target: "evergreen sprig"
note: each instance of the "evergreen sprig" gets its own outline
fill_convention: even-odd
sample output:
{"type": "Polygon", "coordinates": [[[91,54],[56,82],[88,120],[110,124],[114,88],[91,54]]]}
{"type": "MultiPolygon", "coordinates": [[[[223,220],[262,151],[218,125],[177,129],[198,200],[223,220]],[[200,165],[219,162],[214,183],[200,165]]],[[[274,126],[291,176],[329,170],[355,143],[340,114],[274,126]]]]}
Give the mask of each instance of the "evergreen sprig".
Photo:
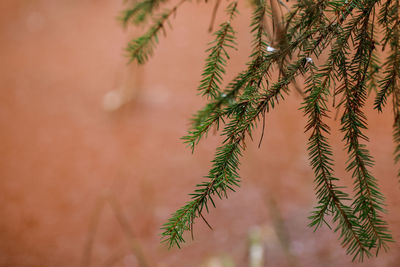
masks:
{"type": "MultiPolygon", "coordinates": [[[[255,123],[254,120],[259,114],[254,102],[250,99],[251,94],[261,87],[262,80],[261,61],[258,61],[256,65],[251,65],[248,70],[246,75],[240,75],[237,80],[240,86],[243,85],[246,93],[241,96],[239,101],[234,103],[210,116],[208,120],[199,124],[185,139],[191,144],[192,148],[215,121],[220,121],[222,114],[231,120],[224,128],[223,133],[225,139],[222,145],[217,149],[213,164],[208,176],[205,177],[207,180],[197,185],[190,201],[176,212],[172,216],[169,220],[163,227],[163,231],[164,242],[167,242],[170,246],[184,242],[183,233],[186,229],[193,231],[193,225],[195,218],[200,217],[205,220],[202,214],[205,209],[208,213],[210,202],[215,208],[214,196],[221,198],[228,196],[228,190],[235,191],[234,187],[238,186],[239,180],[238,170],[239,166],[239,158],[244,148],[244,140],[248,132],[250,135],[255,123]]],[[[258,27],[263,28],[261,21],[258,27]]],[[[235,85],[233,90],[238,90],[235,85]]],[[[235,2],[232,7],[236,8],[235,2]]],[[[225,98],[226,94],[220,97],[225,98]]]]}
{"type": "Polygon", "coordinates": [[[203,78],[200,83],[199,90],[203,95],[209,96],[212,98],[216,98],[220,93],[220,87],[223,77],[225,73],[225,67],[228,59],[230,58],[226,48],[236,49],[235,37],[235,33],[231,25],[231,21],[237,13],[237,2],[232,2],[227,8],[228,20],[220,25],[220,29],[213,34],[217,37],[214,41],[210,43],[211,47],[206,50],[209,52],[203,74],[202,73],[203,78]]]}
{"type": "Polygon", "coordinates": [[[303,108],[309,119],[306,129],[307,132],[312,132],[309,138],[308,149],[312,168],[314,168],[316,189],[318,201],[318,205],[310,218],[312,220],[310,226],[318,228],[324,223],[328,224],[325,219],[325,215],[333,215],[333,221],[338,224],[334,231],[339,231],[342,240],[342,244],[347,248],[347,252],[361,259],[366,255],[370,256],[369,248],[364,237],[364,231],[350,207],[345,204],[349,199],[348,194],[342,191],[342,187],[337,185],[338,179],[333,176],[333,168],[332,149],[328,142],[326,135],[330,135],[330,128],[324,121],[328,116],[327,100],[328,100],[331,76],[325,72],[317,72],[315,65],[311,65],[311,75],[307,78],[306,83],[308,86],[306,92],[307,95],[305,99],[303,108]]]}
{"type": "Polygon", "coordinates": [[[387,243],[393,240],[387,227],[387,223],[383,219],[381,213],[385,211],[383,207],[384,196],[380,193],[375,178],[368,169],[373,166],[373,160],[363,141],[368,141],[368,138],[362,132],[367,126],[367,119],[362,110],[368,94],[367,85],[367,74],[371,59],[372,52],[375,48],[375,43],[372,29],[374,25],[374,12],[377,1],[365,1],[364,7],[360,10],[362,18],[359,25],[355,30],[354,46],[358,47],[352,60],[348,63],[349,79],[349,84],[344,88],[345,104],[345,110],[341,119],[342,125],[342,130],[345,134],[344,138],[349,155],[349,161],[346,170],[350,172],[355,180],[355,189],[356,196],[352,204],[355,213],[358,217],[363,228],[370,243],[369,248],[376,248],[376,254],[382,248],[387,249],[387,243]]]}
{"type": "Polygon", "coordinates": [[[129,42],[127,49],[126,49],[129,55],[131,61],[135,60],[139,64],[144,64],[149,58],[153,53],[155,47],[158,42],[158,38],[160,31],[165,30],[165,23],[167,22],[171,15],[175,14],[180,5],[184,3],[187,0],[180,0],[172,9],[168,10],[157,16],[155,16],[155,20],[153,24],[147,32],[141,36],[129,42]]]}
{"type": "Polygon", "coordinates": [[[132,1],[129,8],[126,8],[122,13],[120,17],[120,19],[124,26],[128,26],[128,23],[132,22],[136,24],[139,24],[145,21],[148,17],[152,15],[155,9],[157,9],[160,5],[161,4],[166,2],[169,0],[142,0],[138,1],[132,1]]]}
{"type": "MultiPolygon", "coordinates": [[[[227,8],[227,19],[214,34],[215,39],[210,45],[199,89],[208,103],[193,116],[190,130],[182,139],[192,150],[215,127],[224,140],[217,149],[209,173],[197,186],[189,201],[174,213],[163,227],[163,241],[170,246],[180,246],[185,240],[184,232],[192,231],[196,218],[201,218],[211,227],[204,217],[215,205],[215,198],[226,198],[230,191],[235,191],[240,183],[239,168],[241,155],[245,152],[247,139],[253,139],[253,131],[261,123],[265,127],[265,114],[273,109],[291,93],[290,87],[299,75],[305,76],[304,89],[300,92],[305,97],[301,107],[308,119],[305,130],[309,137],[307,146],[311,166],[313,170],[317,204],[310,217],[310,226],[316,229],[325,224],[332,224],[348,254],[359,261],[378,253],[382,249],[387,250],[393,240],[384,217],[385,209],[384,198],[371,171],[374,161],[366,146],[369,138],[364,134],[367,127],[367,118],[364,112],[366,100],[373,91],[377,91],[374,106],[381,113],[391,94],[393,98],[395,155],[396,162],[400,160],[400,37],[399,0],[380,1],[376,0],[297,0],[281,22],[276,6],[284,4],[279,0],[252,0],[253,14],[250,24],[252,50],[245,70],[241,72],[222,90],[226,64],[229,59],[228,49],[236,49],[235,34],[231,22],[238,12],[238,1],[229,1],[227,8]],[[330,119],[329,101],[332,101],[341,123],[340,131],[344,134],[343,140],[348,156],[346,171],[350,173],[354,181],[353,194],[349,194],[334,174],[334,162],[329,137],[331,130],[326,121],[330,119]],[[379,60],[378,47],[389,48],[388,56],[382,65],[379,60]],[[376,28],[383,28],[384,37],[380,42],[376,37],[376,28]],[[267,25],[269,21],[274,25],[273,34],[268,35],[267,25]],[[327,53],[327,57],[319,58],[323,53],[327,53]]],[[[141,63],[145,62],[152,53],[160,31],[169,17],[184,0],[180,1],[173,9],[162,14],[143,36],[131,42],[128,48],[131,58],[141,63]]],[[[149,15],[164,1],[144,0],[135,5],[137,10],[127,10],[126,23],[143,13],[149,15]]]]}
{"type": "MultiPolygon", "coordinates": [[[[388,1],[382,6],[379,16],[379,23],[384,30],[383,49],[388,43],[390,47],[390,53],[382,67],[385,69],[383,73],[384,77],[379,81],[380,85],[380,89],[375,100],[375,107],[378,111],[382,112],[383,107],[386,103],[388,97],[392,94],[393,111],[394,115],[393,132],[394,140],[396,147],[394,152],[395,156],[395,162],[398,163],[400,158],[400,81],[400,14],[400,5],[398,0],[394,0],[388,1]]],[[[398,177],[400,177],[400,169],[398,172],[398,177]]]]}

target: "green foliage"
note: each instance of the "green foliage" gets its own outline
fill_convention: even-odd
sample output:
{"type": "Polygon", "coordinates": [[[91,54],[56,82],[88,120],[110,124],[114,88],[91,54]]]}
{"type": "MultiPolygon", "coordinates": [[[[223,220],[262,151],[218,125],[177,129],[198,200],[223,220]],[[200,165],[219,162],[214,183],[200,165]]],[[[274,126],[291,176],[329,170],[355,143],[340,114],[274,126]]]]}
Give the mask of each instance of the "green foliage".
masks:
{"type": "Polygon", "coordinates": [[[233,2],[228,6],[227,11],[229,18],[226,22],[220,25],[220,29],[213,34],[217,37],[213,42],[210,43],[211,47],[207,51],[209,55],[206,60],[206,65],[202,74],[203,78],[200,84],[199,89],[203,95],[207,95],[215,99],[220,93],[220,86],[223,79],[223,74],[225,74],[225,68],[229,55],[226,48],[231,48],[235,49],[236,44],[234,40],[235,39],[234,35],[235,33],[231,25],[231,21],[237,12],[237,2],[233,2]]]}
{"type": "MultiPolygon", "coordinates": [[[[283,17],[278,13],[275,5],[285,5],[280,1],[252,0],[253,15],[249,24],[252,35],[252,49],[246,69],[237,75],[225,88],[221,88],[226,65],[230,57],[228,51],[235,48],[235,31],[231,23],[238,11],[238,1],[229,1],[226,20],[214,34],[215,39],[207,50],[208,54],[199,88],[200,93],[207,98],[207,104],[193,116],[190,130],[183,140],[193,151],[198,143],[214,127],[219,130],[223,139],[222,144],[218,147],[209,173],[197,186],[189,201],[174,213],[163,227],[163,241],[170,246],[179,245],[185,241],[184,231],[192,231],[195,220],[200,217],[208,224],[204,216],[211,206],[215,207],[215,198],[227,198],[229,191],[235,191],[240,182],[239,169],[240,158],[246,148],[246,142],[260,122],[265,126],[265,115],[279,104],[291,91],[290,85],[294,85],[297,75],[305,76],[304,100],[301,108],[308,120],[305,130],[309,135],[308,148],[310,164],[314,172],[317,204],[310,217],[310,225],[316,229],[325,224],[329,225],[327,216],[332,217],[331,222],[348,254],[359,261],[378,253],[382,249],[387,250],[392,237],[384,218],[384,198],[378,187],[377,180],[371,172],[374,162],[367,148],[368,137],[364,133],[368,126],[364,106],[372,91],[377,91],[373,108],[382,113],[390,95],[393,100],[394,123],[395,161],[400,161],[400,37],[399,0],[378,1],[374,0],[337,0],[297,1],[283,17]],[[335,176],[332,150],[329,140],[331,130],[326,123],[331,111],[328,104],[332,100],[336,111],[340,113],[341,131],[348,158],[346,169],[352,176],[354,183],[352,196],[339,184],[340,180],[335,176]],[[378,60],[377,47],[388,50],[386,60],[381,64],[378,60]],[[268,19],[273,23],[273,34],[267,34],[268,19]],[[376,30],[383,31],[383,40],[377,40],[376,30]],[[326,55],[324,60],[319,58],[322,54],[326,55]]],[[[143,64],[152,53],[160,31],[170,16],[184,0],[180,2],[172,9],[159,16],[151,15],[155,8],[164,1],[153,1],[147,0],[135,4],[126,11],[123,21],[140,21],[150,15],[157,18],[144,35],[130,42],[128,49],[131,59],[143,64]]]]}
{"type": "MultiPolygon", "coordinates": [[[[172,15],[176,12],[179,6],[185,2],[185,0],[181,0],[180,2],[171,9],[164,12],[159,15],[154,16],[154,21],[148,31],[140,37],[129,42],[127,49],[126,49],[130,56],[131,60],[136,60],[140,64],[144,64],[153,53],[155,47],[158,42],[159,35],[160,31],[165,30],[165,25],[170,17],[172,15]]],[[[143,1],[144,4],[148,2],[152,3],[151,8],[147,8],[147,4],[145,9],[138,9],[142,12],[146,12],[140,17],[144,17],[148,14],[151,13],[159,1],[143,1]]],[[[139,2],[134,8],[138,5],[143,2],[139,2]]],[[[128,21],[129,19],[125,20],[123,21],[128,21]]],[[[132,14],[129,18],[133,16],[132,14]]]]}
{"type": "Polygon", "coordinates": [[[123,11],[120,17],[120,19],[124,25],[125,27],[130,22],[132,22],[136,24],[139,24],[145,21],[149,15],[151,15],[155,9],[157,9],[159,5],[165,2],[167,2],[167,0],[143,0],[139,1],[132,1],[132,2],[131,6],[123,11]]]}

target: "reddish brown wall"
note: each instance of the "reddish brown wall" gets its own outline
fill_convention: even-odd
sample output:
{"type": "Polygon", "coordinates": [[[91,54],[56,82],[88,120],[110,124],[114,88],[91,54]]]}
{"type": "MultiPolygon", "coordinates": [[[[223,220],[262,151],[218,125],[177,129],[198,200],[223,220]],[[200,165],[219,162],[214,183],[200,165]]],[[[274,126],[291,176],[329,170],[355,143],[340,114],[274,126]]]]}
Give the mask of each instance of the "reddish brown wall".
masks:
{"type": "MultiPolygon", "coordinates": [[[[159,245],[160,226],[174,210],[187,199],[186,195],[207,171],[218,139],[212,137],[192,155],[179,139],[185,132],[190,114],[202,105],[196,91],[202,67],[203,52],[210,37],[206,34],[209,18],[207,6],[191,4],[182,7],[173,21],[174,30],[168,30],[168,39],[162,39],[154,57],[142,71],[141,81],[132,80],[125,75],[133,69],[126,66],[123,49],[131,33],[124,32],[115,19],[122,7],[122,1],[60,0],[2,0],[0,7],[0,266],[79,266],[87,237],[90,219],[99,198],[111,192],[116,196],[129,223],[148,256],[160,266],[197,266],[209,256],[231,253],[239,266],[245,266],[248,230],[255,226],[262,227],[267,243],[266,250],[268,266],[287,266],[284,252],[273,234],[271,209],[268,204],[271,197],[277,202],[291,237],[293,253],[297,256],[301,266],[350,266],[350,257],[345,257],[335,236],[325,229],[316,233],[306,227],[309,212],[314,204],[312,175],[305,152],[306,137],[303,133],[305,120],[298,108],[302,100],[295,94],[278,107],[279,111],[267,116],[266,131],[262,148],[257,150],[256,144],[250,145],[242,166],[243,183],[241,189],[228,201],[218,202],[218,207],[208,217],[215,230],[210,232],[201,221],[196,226],[196,239],[181,250],[168,251],[159,245]],[[102,100],[105,93],[128,84],[140,86],[137,100],[114,113],[102,110],[102,100]]],[[[392,159],[391,116],[380,116],[370,111],[370,149],[378,162],[374,171],[387,198],[389,213],[388,218],[396,238],[400,241],[399,218],[399,190],[392,159]]],[[[118,260],[114,266],[136,266],[136,260],[129,253],[124,234],[110,208],[106,206],[101,215],[91,257],[92,266],[101,266],[114,257],[118,260]]],[[[248,10],[242,6],[236,27],[240,34],[240,52],[233,57],[234,66],[229,70],[232,75],[241,70],[249,51],[248,10]]],[[[396,242],[389,254],[383,254],[379,260],[370,261],[363,266],[398,266],[400,249],[396,242]]],[[[340,142],[341,134],[334,137],[338,169],[337,176],[350,180],[342,171],[345,159],[340,142]]]]}

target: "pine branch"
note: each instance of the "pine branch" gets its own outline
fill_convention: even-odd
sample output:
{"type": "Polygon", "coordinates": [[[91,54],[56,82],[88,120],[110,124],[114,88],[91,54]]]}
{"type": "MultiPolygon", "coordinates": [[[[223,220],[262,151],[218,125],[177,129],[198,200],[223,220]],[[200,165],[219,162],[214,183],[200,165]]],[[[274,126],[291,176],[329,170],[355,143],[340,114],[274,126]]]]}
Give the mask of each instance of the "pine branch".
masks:
{"type": "Polygon", "coordinates": [[[223,134],[226,138],[221,146],[217,149],[213,165],[207,177],[208,180],[196,186],[195,193],[191,194],[192,198],[187,204],[175,212],[169,220],[163,227],[163,242],[167,242],[170,247],[175,245],[180,246],[180,243],[184,242],[183,233],[188,230],[193,231],[194,220],[198,217],[202,217],[203,208],[209,213],[209,202],[215,207],[214,198],[216,194],[220,199],[227,196],[227,190],[235,191],[234,187],[239,186],[239,177],[238,173],[239,163],[239,158],[244,148],[242,144],[247,134],[251,136],[251,131],[254,126],[254,121],[259,113],[255,113],[254,103],[249,100],[249,97],[262,86],[262,80],[264,76],[258,68],[263,61],[260,60],[248,71],[255,74],[248,78],[244,94],[240,98],[239,102],[231,105],[226,108],[226,116],[231,118],[230,122],[224,128],[223,134]]]}
{"type": "Polygon", "coordinates": [[[154,48],[158,42],[158,36],[160,31],[164,29],[165,24],[171,15],[176,13],[178,7],[187,0],[182,0],[170,10],[162,13],[159,17],[145,34],[129,42],[127,49],[126,49],[132,62],[134,59],[139,64],[144,64],[149,58],[153,54],[154,48]]]}
{"type": "Polygon", "coordinates": [[[315,226],[316,230],[324,223],[326,223],[325,216],[333,214],[333,221],[338,223],[334,231],[340,231],[340,237],[342,240],[342,244],[347,250],[348,254],[354,255],[354,258],[363,259],[364,255],[370,256],[368,245],[363,237],[363,230],[359,223],[357,218],[350,207],[343,203],[349,200],[349,195],[342,191],[340,187],[334,184],[339,180],[333,176],[333,167],[332,150],[325,135],[329,135],[330,131],[329,126],[322,120],[328,117],[327,99],[329,92],[331,78],[329,73],[318,73],[314,64],[310,67],[312,71],[306,81],[308,85],[306,92],[308,95],[305,100],[303,108],[309,119],[308,123],[306,127],[306,131],[311,131],[311,135],[309,138],[308,148],[310,159],[315,175],[316,192],[318,200],[318,204],[310,219],[312,220],[309,226],[315,226]]]}
{"type": "Polygon", "coordinates": [[[382,67],[386,70],[383,72],[384,76],[379,82],[380,89],[376,97],[374,104],[375,109],[381,112],[384,106],[386,105],[388,96],[396,89],[400,75],[399,71],[400,65],[400,56],[398,51],[400,47],[399,44],[400,21],[399,18],[399,5],[397,0],[393,1],[387,1],[381,8],[379,16],[379,23],[385,30],[385,34],[382,41],[383,43],[383,50],[388,42],[391,48],[390,54],[385,62],[382,67]]]}
{"type": "MultiPolygon", "coordinates": [[[[227,197],[227,190],[235,191],[234,187],[239,185],[239,177],[238,173],[239,157],[244,149],[244,143],[246,135],[251,138],[255,123],[264,111],[268,111],[273,108],[278,100],[278,96],[282,98],[282,92],[288,92],[288,86],[295,76],[303,70],[304,62],[304,57],[294,64],[290,65],[284,79],[277,82],[269,89],[265,91],[256,98],[255,95],[263,86],[262,80],[263,80],[265,73],[259,71],[248,83],[243,94],[238,102],[227,107],[227,116],[231,118],[230,122],[226,125],[222,133],[226,137],[222,145],[217,150],[212,169],[207,177],[210,180],[197,185],[197,188],[192,196],[192,200],[176,212],[163,227],[163,231],[164,242],[168,242],[169,246],[178,245],[184,241],[183,233],[188,230],[192,230],[195,218],[200,217],[204,208],[209,212],[208,205],[210,203],[215,207],[213,198],[216,194],[219,198],[227,197]]],[[[263,62],[258,69],[266,70],[267,63],[263,62]]]]}
{"type": "Polygon", "coordinates": [[[362,133],[362,129],[366,129],[366,118],[361,109],[363,106],[367,95],[366,84],[366,75],[370,64],[372,51],[374,48],[374,42],[373,37],[368,35],[370,27],[369,20],[374,8],[376,1],[365,1],[367,2],[362,9],[363,14],[369,14],[362,19],[360,28],[356,29],[355,44],[357,49],[352,61],[349,65],[350,77],[349,83],[345,88],[344,92],[345,98],[345,110],[341,120],[342,126],[342,130],[345,134],[344,138],[349,156],[349,163],[346,168],[347,172],[352,172],[352,176],[355,180],[355,189],[356,195],[354,200],[352,206],[361,223],[366,235],[370,248],[376,248],[376,254],[382,248],[387,249],[387,242],[391,242],[392,238],[385,222],[380,213],[385,211],[383,207],[384,197],[379,191],[376,180],[367,168],[373,166],[373,160],[365,146],[360,140],[368,141],[368,138],[362,133]]]}
{"type": "MultiPolygon", "coordinates": [[[[264,61],[265,51],[265,43],[264,39],[265,35],[264,28],[264,17],[266,13],[266,7],[263,1],[259,1],[255,9],[251,24],[252,32],[254,32],[253,51],[250,57],[254,58],[245,72],[240,73],[222,94],[218,91],[219,95],[217,99],[213,99],[212,102],[207,104],[206,107],[199,111],[192,120],[193,124],[192,128],[187,135],[182,138],[191,148],[193,153],[194,148],[204,135],[206,135],[212,126],[216,125],[217,129],[219,128],[219,124],[227,114],[227,109],[224,111],[221,110],[221,106],[230,102],[233,103],[240,90],[248,83],[255,80],[258,76],[260,63],[264,61]]],[[[237,3],[235,1],[233,7],[231,4],[231,12],[227,11],[230,16],[229,22],[236,11],[232,9],[232,7],[236,8],[237,3]]],[[[264,72],[267,72],[272,63],[274,58],[270,57],[269,63],[264,72]]],[[[214,67],[214,72],[219,70],[214,64],[209,67],[214,67]]],[[[212,81],[213,75],[209,75],[209,81],[212,81]]],[[[205,87],[208,88],[207,82],[205,87]]],[[[208,72],[212,74],[213,72],[208,72]]]]}
{"type": "Polygon", "coordinates": [[[289,66],[283,78],[257,96],[254,95],[264,87],[262,81],[265,73],[259,73],[258,79],[254,79],[249,82],[246,87],[245,92],[237,103],[227,107],[227,116],[231,118],[230,122],[226,125],[222,135],[226,137],[222,145],[217,150],[212,169],[207,177],[210,180],[197,185],[197,188],[192,195],[192,200],[176,212],[163,227],[163,242],[167,242],[169,246],[179,245],[184,242],[183,233],[186,231],[192,231],[194,220],[198,217],[202,217],[202,213],[204,208],[209,212],[209,202],[215,207],[213,198],[216,194],[220,199],[227,196],[227,190],[235,191],[234,187],[239,185],[240,178],[238,174],[239,157],[245,148],[244,144],[246,136],[252,137],[252,130],[256,127],[256,122],[264,112],[274,108],[279,99],[283,97],[282,93],[288,93],[288,86],[294,79],[296,75],[305,72],[304,65],[305,58],[302,58],[289,66]]]}
{"type": "Polygon", "coordinates": [[[206,64],[202,76],[203,78],[198,89],[202,94],[215,99],[220,93],[220,86],[222,82],[223,78],[223,74],[225,74],[225,68],[227,61],[230,57],[226,49],[229,48],[236,49],[235,36],[235,32],[231,26],[231,22],[234,17],[237,13],[237,2],[235,1],[230,4],[227,9],[228,19],[226,22],[220,25],[220,29],[213,34],[217,37],[212,43],[211,41],[212,46],[206,52],[210,52],[206,60],[206,64]]]}
{"type": "MultiPolygon", "coordinates": [[[[246,148],[246,142],[261,120],[264,128],[265,114],[274,108],[285,96],[290,94],[289,85],[294,83],[298,75],[305,75],[306,95],[302,107],[309,120],[305,128],[309,134],[308,147],[310,163],[314,173],[318,203],[312,213],[310,225],[318,229],[326,221],[326,216],[330,216],[343,246],[353,259],[361,261],[382,249],[387,249],[392,237],[383,218],[384,208],[384,197],[380,192],[375,177],[369,172],[374,163],[365,144],[368,140],[364,132],[367,128],[367,119],[363,111],[366,100],[371,90],[380,87],[375,102],[375,109],[381,111],[392,93],[394,119],[395,162],[400,161],[400,50],[399,0],[390,0],[383,2],[376,0],[338,0],[298,1],[280,22],[274,1],[268,5],[268,0],[252,0],[254,10],[251,22],[252,50],[246,70],[242,72],[222,91],[221,86],[229,58],[228,49],[235,48],[235,33],[230,23],[237,12],[237,0],[228,6],[226,22],[221,24],[209,49],[199,91],[208,98],[206,105],[192,117],[192,125],[187,135],[182,138],[193,150],[198,143],[213,128],[219,129],[223,125],[221,133],[223,141],[216,151],[211,169],[203,182],[198,185],[189,202],[175,212],[163,227],[163,239],[170,247],[184,242],[184,231],[192,231],[195,220],[200,217],[209,225],[203,215],[204,211],[209,212],[210,205],[215,206],[215,198],[226,198],[230,191],[235,191],[240,182],[239,171],[239,159],[246,148]],[[328,140],[331,131],[325,121],[328,117],[329,110],[327,106],[330,96],[339,115],[339,108],[345,108],[341,117],[341,128],[349,158],[346,169],[353,176],[355,197],[351,197],[337,184],[339,179],[334,176],[332,148],[328,140]],[[391,47],[389,55],[383,65],[379,62],[375,49],[380,44],[391,47]],[[385,30],[382,42],[375,40],[375,6],[380,8],[378,24],[385,30]],[[271,16],[276,39],[267,44],[268,33],[265,27],[267,14],[271,16]],[[317,67],[314,63],[328,47],[330,52],[322,67],[317,67]],[[277,68],[278,78],[274,80],[274,69],[277,68]],[[336,104],[336,96],[343,98],[336,104]],[[383,78],[377,80],[383,69],[383,78]]],[[[157,42],[159,33],[168,19],[185,0],[181,0],[173,9],[162,14],[144,35],[130,42],[128,49],[132,60],[143,63],[151,56],[157,42]]],[[[142,0],[126,12],[124,23],[144,21],[164,0],[142,0]]]]}
{"type": "MultiPolygon", "coordinates": [[[[348,49],[347,42],[357,23],[352,23],[343,30],[340,27],[336,32],[336,41],[332,47],[330,55],[321,72],[315,66],[311,65],[311,73],[306,81],[308,97],[304,101],[303,108],[309,119],[306,130],[311,132],[308,149],[312,166],[315,173],[315,180],[317,196],[319,200],[318,204],[311,217],[312,221],[310,225],[318,228],[324,223],[328,224],[325,219],[325,215],[333,215],[333,222],[338,222],[335,231],[340,231],[340,237],[342,240],[342,245],[347,248],[347,253],[353,255],[353,260],[357,259],[362,261],[364,256],[371,257],[369,244],[369,240],[365,238],[365,232],[361,225],[352,208],[343,203],[350,199],[348,195],[344,192],[335,183],[339,180],[332,175],[333,170],[332,151],[325,135],[330,133],[330,129],[323,121],[324,118],[328,118],[327,98],[329,94],[330,85],[335,76],[335,69],[341,62],[344,58],[345,51],[348,49]]],[[[330,41],[331,31],[321,31],[321,36],[327,38],[320,51],[321,53],[330,41]]],[[[344,81],[342,88],[348,87],[347,70],[340,67],[344,81]]],[[[337,24],[331,21],[325,29],[328,29],[337,24]]],[[[339,25],[346,20],[340,19],[339,25]]]]}
{"type": "Polygon", "coordinates": [[[135,24],[139,24],[145,21],[146,21],[147,18],[153,14],[154,10],[158,8],[161,4],[166,2],[169,0],[142,0],[140,1],[134,1],[131,3],[131,7],[124,10],[119,18],[125,27],[131,22],[135,24]]]}
{"type": "MultiPolygon", "coordinates": [[[[394,0],[392,1],[387,1],[385,5],[382,6],[380,13],[380,18],[379,23],[385,28],[385,35],[382,42],[385,44],[389,43],[391,52],[383,66],[387,68],[384,73],[385,77],[380,82],[381,89],[377,95],[375,102],[375,108],[382,112],[382,107],[386,104],[387,98],[392,93],[394,118],[393,129],[393,138],[396,146],[394,151],[395,159],[395,163],[398,163],[400,158],[400,50],[400,20],[399,16],[400,8],[399,0],[394,0]]],[[[400,169],[398,172],[398,177],[400,177],[400,169]]]]}
{"type": "Polygon", "coordinates": [[[265,0],[257,0],[256,3],[255,10],[253,14],[252,21],[250,25],[251,29],[251,33],[253,34],[253,42],[252,40],[253,51],[250,57],[256,60],[262,58],[266,55],[266,49],[267,45],[265,41],[266,33],[264,24],[265,20],[265,17],[267,13],[267,6],[265,0]]]}

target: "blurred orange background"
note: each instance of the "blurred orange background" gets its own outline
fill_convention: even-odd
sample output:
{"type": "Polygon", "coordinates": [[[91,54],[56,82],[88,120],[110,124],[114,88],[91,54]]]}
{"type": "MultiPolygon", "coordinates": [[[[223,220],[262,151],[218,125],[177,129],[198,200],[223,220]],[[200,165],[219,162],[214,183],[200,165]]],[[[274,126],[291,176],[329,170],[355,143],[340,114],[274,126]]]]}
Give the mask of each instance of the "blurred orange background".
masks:
{"type": "MultiPolygon", "coordinates": [[[[128,64],[123,50],[129,40],[144,29],[124,29],[116,18],[124,7],[123,1],[97,0],[1,0],[0,5],[0,154],[0,266],[142,266],[141,257],[151,266],[248,266],[254,242],[262,248],[263,266],[400,266],[400,248],[398,243],[393,243],[389,252],[360,264],[351,264],[351,256],[346,256],[335,234],[326,227],[316,232],[307,227],[309,215],[315,203],[313,177],[306,151],[307,134],[302,133],[306,120],[300,110],[301,98],[295,92],[267,116],[265,136],[261,149],[257,148],[257,142],[250,142],[241,166],[242,184],[238,192],[230,195],[230,200],[217,201],[217,207],[206,217],[213,227],[212,232],[200,219],[195,226],[194,241],[187,234],[187,242],[182,249],[168,249],[160,243],[160,228],[170,215],[188,199],[187,195],[207,172],[220,138],[211,136],[200,144],[193,155],[179,140],[186,133],[190,116],[205,102],[196,92],[202,70],[207,44],[212,38],[207,32],[212,5],[197,2],[184,4],[171,21],[173,28],[167,30],[167,38],[162,36],[154,57],[143,68],[128,64]]],[[[387,199],[388,220],[396,240],[400,240],[399,186],[392,154],[394,148],[391,135],[392,114],[389,106],[385,116],[377,114],[368,103],[366,108],[369,120],[370,149],[376,160],[376,166],[373,170],[387,199]]],[[[228,71],[228,79],[244,68],[250,51],[249,8],[241,2],[240,13],[234,23],[238,35],[239,51],[234,53],[228,71]]],[[[352,180],[344,171],[346,158],[337,121],[331,121],[337,174],[351,188],[352,180]]],[[[218,13],[220,19],[225,4],[224,0],[218,13]]]]}

